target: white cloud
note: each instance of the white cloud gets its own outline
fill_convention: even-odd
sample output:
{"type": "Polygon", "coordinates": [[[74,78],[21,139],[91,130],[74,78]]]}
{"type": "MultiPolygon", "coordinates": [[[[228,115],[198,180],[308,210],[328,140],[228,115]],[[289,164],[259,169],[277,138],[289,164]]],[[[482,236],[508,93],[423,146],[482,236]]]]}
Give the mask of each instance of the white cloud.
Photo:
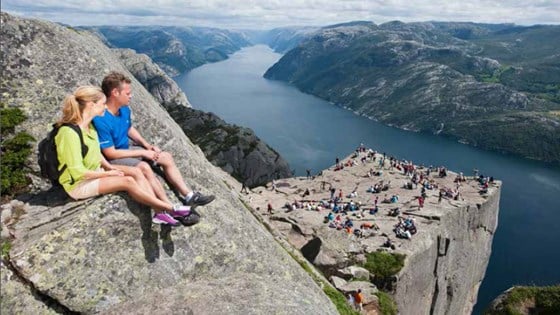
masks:
{"type": "Polygon", "coordinates": [[[379,24],[396,19],[406,22],[435,20],[440,21],[467,21],[491,23],[513,23],[525,25],[536,24],[560,24],[560,0],[525,1],[515,0],[498,1],[494,0],[449,1],[443,0],[295,0],[192,0],[188,1],[168,0],[155,0],[145,3],[128,0],[94,0],[90,1],[72,0],[61,1],[47,0],[3,0],[3,11],[75,25],[176,25],[209,26],[227,28],[255,28],[259,29],[293,25],[312,25],[319,26],[357,20],[369,20],[379,24]]]}

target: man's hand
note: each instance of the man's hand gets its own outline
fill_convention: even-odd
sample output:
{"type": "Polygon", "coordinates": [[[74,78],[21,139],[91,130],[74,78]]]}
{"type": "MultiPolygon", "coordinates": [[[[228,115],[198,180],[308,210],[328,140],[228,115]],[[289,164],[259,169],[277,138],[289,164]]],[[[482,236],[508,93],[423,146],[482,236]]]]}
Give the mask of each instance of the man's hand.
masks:
{"type": "Polygon", "coordinates": [[[157,152],[158,154],[162,152],[162,151],[159,147],[152,145],[150,145],[149,148],[149,150],[157,152]]]}
{"type": "Polygon", "coordinates": [[[153,162],[157,162],[158,159],[161,151],[158,152],[154,150],[144,150],[144,152],[143,157],[148,160],[155,161],[153,162]]]}

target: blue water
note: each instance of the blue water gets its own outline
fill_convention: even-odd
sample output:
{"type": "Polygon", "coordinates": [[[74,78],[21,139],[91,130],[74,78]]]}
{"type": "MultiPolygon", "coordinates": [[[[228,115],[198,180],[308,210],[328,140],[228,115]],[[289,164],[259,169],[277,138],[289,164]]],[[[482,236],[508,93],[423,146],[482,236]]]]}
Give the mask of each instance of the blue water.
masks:
{"type": "Polygon", "coordinates": [[[503,186],[500,204],[499,226],[494,238],[493,249],[486,275],[479,292],[478,302],[473,313],[478,315],[495,296],[513,285],[547,285],[560,283],[560,252],[558,244],[560,237],[560,167],[474,148],[437,136],[407,132],[372,121],[312,96],[303,93],[287,84],[262,78],[262,74],[281,57],[265,46],[252,46],[234,54],[226,61],[205,65],[175,79],[187,95],[194,108],[214,112],[228,122],[252,128],[258,136],[274,148],[287,160],[298,175],[303,175],[308,167],[315,173],[333,164],[336,157],[345,157],[362,142],[369,147],[396,157],[412,160],[417,164],[448,166],[451,170],[472,174],[473,168],[478,168],[482,174],[492,176],[503,181],[503,186]]]}

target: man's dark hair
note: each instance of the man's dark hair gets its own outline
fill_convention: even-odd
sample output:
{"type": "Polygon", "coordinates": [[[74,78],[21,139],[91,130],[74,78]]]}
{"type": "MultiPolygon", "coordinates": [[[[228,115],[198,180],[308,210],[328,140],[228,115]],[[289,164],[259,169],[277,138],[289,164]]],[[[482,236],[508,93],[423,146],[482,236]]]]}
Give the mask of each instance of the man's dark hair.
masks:
{"type": "Polygon", "coordinates": [[[105,76],[102,82],[101,88],[106,97],[109,98],[111,94],[111,91],[116,88],[121,89],[121,85],[124,83],[130,84],[132,82],[131,81],[128,77],[123,74],[119,72],[114,71],[105,76]]]}

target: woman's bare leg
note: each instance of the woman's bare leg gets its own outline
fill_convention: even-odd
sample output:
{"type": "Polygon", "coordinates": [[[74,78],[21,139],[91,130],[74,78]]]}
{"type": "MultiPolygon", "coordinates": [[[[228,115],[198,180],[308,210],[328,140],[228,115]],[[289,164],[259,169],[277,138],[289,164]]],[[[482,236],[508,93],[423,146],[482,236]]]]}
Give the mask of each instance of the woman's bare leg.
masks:
{"type": "Polygon", "coordinates": [[[126,191],[135,201],[151,207],[157,212],[166,211],[172,211],[172,205],[156,198],[154,194],[146,191],[137,183],[133,177],[129,176],[112,176],[100,178],[99,189],[99,194],[104,194],[122,191],[126,191]]]}
{"type": "MultiPolygon", "coordinates": [[[[144,191],[151,195],[156,196],[156,195],[152,187],[147,179],[143,173],[142,170],[136,167],[127,166],[123,165],[111,165],[114,167],[119,170],[120,170],[127,176],[131,176],[144,191]]],[[[168,200],[167,200],[163,200],[161,201],[168,202],[168,200]]]]}

